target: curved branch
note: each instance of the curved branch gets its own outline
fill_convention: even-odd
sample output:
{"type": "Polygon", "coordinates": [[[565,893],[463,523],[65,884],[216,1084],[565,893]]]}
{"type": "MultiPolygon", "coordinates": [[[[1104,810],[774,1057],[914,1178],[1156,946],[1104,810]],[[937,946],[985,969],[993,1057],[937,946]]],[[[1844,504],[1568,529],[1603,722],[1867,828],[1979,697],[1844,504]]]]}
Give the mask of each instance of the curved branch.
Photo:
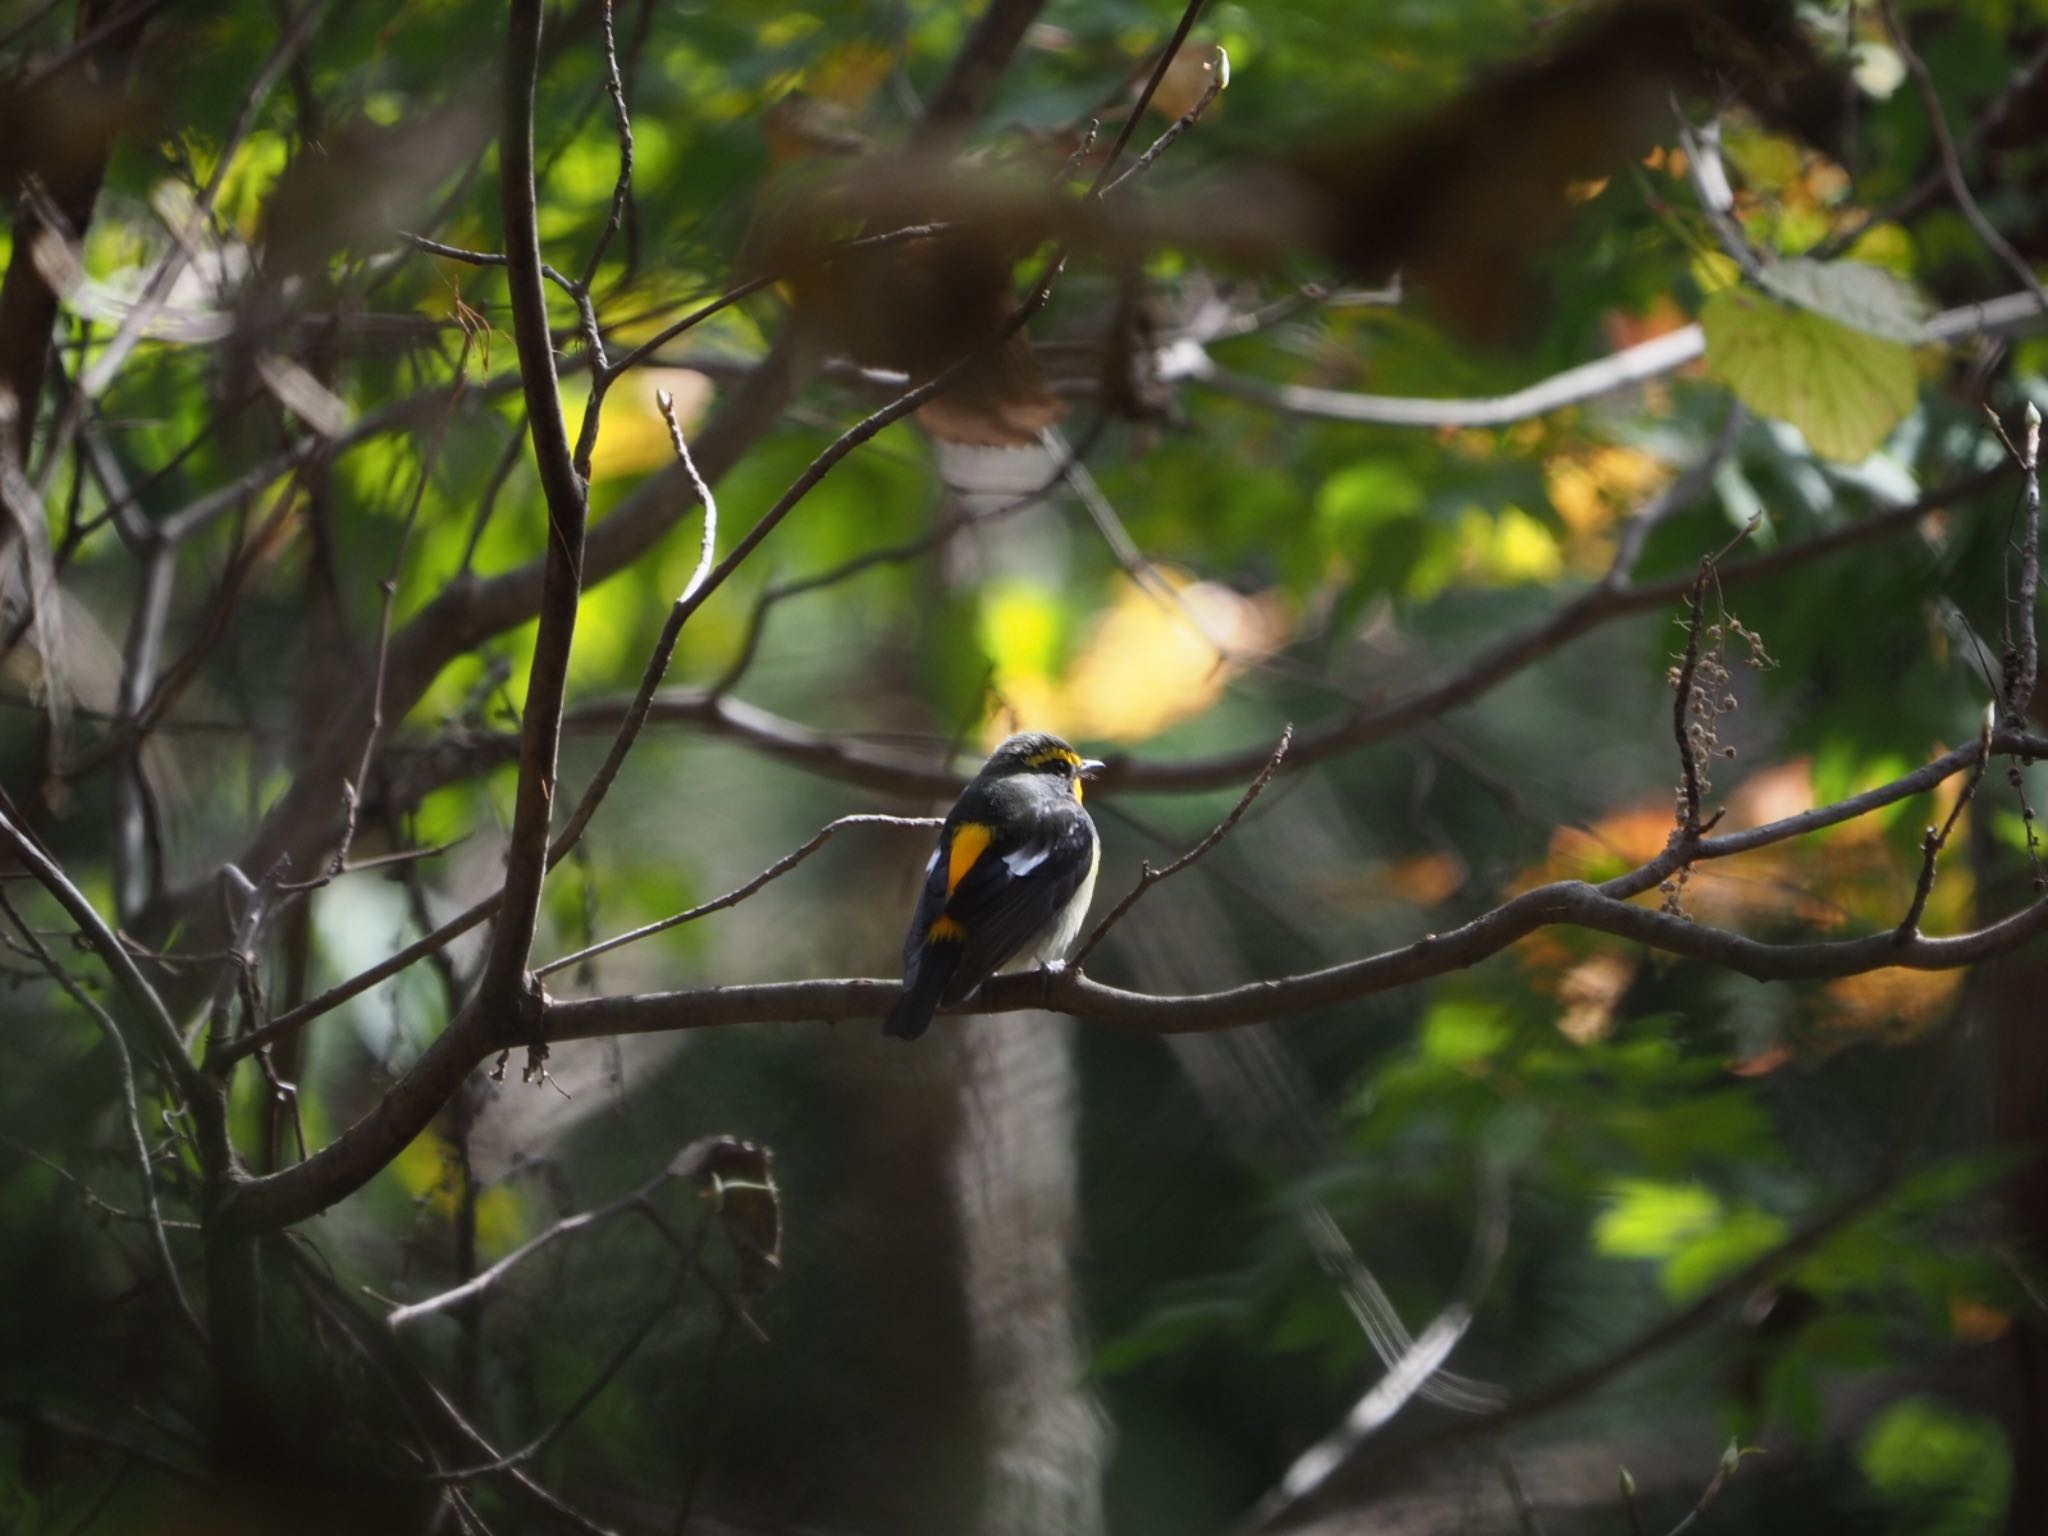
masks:
{"type": "MultiPolygon", "coordinates": [[[[1171,996],[1131,992],[1068,973],[997,977],[957,1012],[1057,1011],[1095,1023],[1147,1033],[1178,1033],[1223,1029],[1328,1007],[1471,966],[1542,927],[1563,925],[1603,932],[1764,981],[1837,978],[1892,966],[1924,970],[1953,970],[2013,949],[2048,930],[2048,897],[1982,929],[1945,938],[1914,937],[1899,943],[1890,931],[1845,940],[1775,943],[1701,925],[1629,903],[1585,882],[1565,881],[1526,891],[1448,934],[1430,935],[1400,948],[1332,967],[1212,992],[1171,996]]],[[[553,1003],[544,1028],[549,1042],[634,1033],[665,1032],[748,1023],[880,1018],[901,992],[894,981],[854,978],[744,985],[553,1003]]]]}
{"type": "MultiPolygon", "coordinates": [[[[1437,429],[1503,426],[1589,400],[1669,373],[1705,355],[1705,336],[1698,324],[1690,324],[1501,396],[1462,399],[1386,396],[1267,382],[1229,370],[1215,363],[1198,340],[1181,339],[1162,351],[1159,362],[1162,377],[1187,379],[1260,405],[1296,415],[1360,424],[1437,429]]],[[[1926,323],[1926,340],[1947,343],[1972,334],[2036,328],[2044,315],[2032,291],[1940,312],[1926,323]]]]}
{"type": "Polygon", "coordinates": [[[1691,324],[1501,396],[1470,399],[1440,399],[1362,394],[1301,385],[1273,384],[1220,367],[1195,341],[1177,341],[1161,359],[1161,374],[1168,379],[1185,378],[1250,402],[1292,414],[1351,423],[1433,428],[1493,427],[1517,422],[1665,375],[1705,355],[1705,336],[1698,324],[1691,324]]]}

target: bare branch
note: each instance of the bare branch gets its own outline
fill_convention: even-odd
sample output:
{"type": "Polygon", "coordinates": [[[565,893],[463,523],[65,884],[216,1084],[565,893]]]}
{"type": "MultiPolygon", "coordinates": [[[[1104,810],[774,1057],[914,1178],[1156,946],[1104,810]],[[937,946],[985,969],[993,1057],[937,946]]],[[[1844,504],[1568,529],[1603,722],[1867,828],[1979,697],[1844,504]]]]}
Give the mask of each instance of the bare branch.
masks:
{"type": "Polygon", "coordinates": [[[126,313],[110,340],[79,377],[76,389],[53,422],[38,477],[38,489],[46,492],[55,468],[87,410],[109,386],[168,297],[189,256],[187,234],[203,228],[222,191],[242,144],[253,130],[262,107],[295,58],[311,42],[328,0],[309,0],[285,22],[280,38],[244,93],[235,118],[220,145],[212,173],[192,205],[190,230],[172,230],[172,237],[144,285],[139,299],[126,313]]]}
{"type": "Polygon", "coordinates": [[[1694,1529],[1738,1468],[1744,1453],[1737,1441],[1731,1440],[1719,1460],[1715,1470],[1693,1507],[1669,1532],[1667,1536],[1681,1536],[1694,1529]]]}
{"type": "Polygon", "coordinates": [[[1281,1521],[1290,1510],[1310,1499],[1422,1390],[1469,1329],[1481,1299],[1492,1280],[1505,1246],[1509,1213],[1506,1181],[1496,1170],[1485,1171],[1471,1251],[1452,1298],[1367,1393],[1356,1402],[1341,1424],[1293,1461],[1272,1493],[1261,1503],[1252,1523],[1260,1529],[1281,1521]]]}
{"type": "Polygon", "coordinates": [[[393,1332],[429,1315],[471,1304],[481,1298],[529,1258],[566,1237],[601,1225],[620,1214],[650,1212],[654,1195],[674,1180],[700,1181],[725,1156],[750,1145],[730,1136],[712,1135],[688,1143],[662,1167],[629,1192],[605,1204],[561,1218],[484,1271],[464,1283],[421,1301],[396,1307],[384,1319],[393,1332]]]}
{"type": "Polygon", "coordinates": [[[602,19],[602,49],[606,71],[605,87],[614,111],[619,148],[619,168],[607,219],[587,261],[580,285],[585,294],[594,279],[611,242],[619,232],[631,194],[634,163],[634,142],[625,86],[619,66],[614,27],[614,6],[611,0],[603,0],[602,19]]]}
{"type": "MultiPolygon", "coordinates": [[[[1739,1299],[1793,1268],[1840,1232],[1874,1208],[1890,1189],[1882,1182],[1850,1196],[1747,1265],[1722,1278],[1690,1304],[1641,1330],[1604,1356],[1512,1400],[1491,1413],[1471,1416],[1401,1443],[1398,1454],[1409,1466],[1475,1440],[1495,1436],[1511,1425],[1532,1421],[1597,1392],[1616,1378],[1709,1325],[1739,1299]]],[[[1314,1499],[1297,1506],[1292,1513],[1297,1520],[1314,1509],[1326,1509],[1353,1493],[1392,1450],[1388,1448],[1376,1457],[1370,1450],[1327,1480],[1314,1499]]]]}
{"type": "Polygon", "coordinates": [[[1897,51],[1914,78],[1941,162],[1943,176],[1956,206],[1982,241],[2032,294],[2041,310],[2048,313],[2048,294],[2030,264],[1986,217],[1971,191],[1936,85],[1925,62],[1913,47],[1906,29],[1900,23],[1889,0],[1879,0],[1879,9],[1897,51]]]}
{"type": "MultiPolygon", "coordinates": [[[[1111,178],[1122,155],[1177,55],[1185,43],[1205,0],[1189,0],[1168,43],[1159,55],[1150,74],[1106,154],[1090,191],[1090,198],[1102,198],[1114,185],[1111,178]]],[[[1219,73],[1217,88],[1221,88],[1219,73]]]]}
{"type": "Polygon", "coordinates": [[[194,1335],[203,1341],[206,1332],[183,1286],[177,1262],[170,1248],[147,1141],[143,1134],[132,1056],[122,1031],[105,1009],[69,974],[8,900],[4,883],[0,883],[0,911],[10,920],[21,939],[63,991],[93,1020],[115,1053],[129,1138],[137,1173],[143,1215],[176,1308],[194,1335]]]}
{"type": "Polygon", "coordinates": [[[98,912],[43,849],[0,811],[0,847],[11,853],[63,908],[112,975],[139,1020],[158,1068],[169,1085],[187,1102],[204,1133],[203,1143],[225,1152],[225,1128],[218,1099],[185,1052],[181,1036],[164,1003],[98,912]]]}
{"type": "MultiPolygon", "coordinates": [[[[1561,882],[1524,893],[1452,932],[1323,970],[1250,983],[1222,991],[1172,996],[1135,993],[1069,975],[998,977],[985,984],[974,1000],[975,1013],[1051,1010],[1099,1024],[1153,1034],[1222,1029],[1328,1007],[1468,967],[1547,925],[1575,925],[1764,980],[1825,980],[1896,965],[1923,970],[1954,970],[2017,948],[2048,930],[2048,901],[2039,901],[1984,929],[1945,938],[1917,938],[1895,948],[1889,932],[1862,939],[1774,944],[1684,921],[1614,899],[1578,882],[1561,882]]],[[[901,993],[898,980],[858,978],[722,986],[703,990],[554,1002],[549,1006],[546,1035],[552,1041],[772,1022],[881,1018],[901,993]]]]}
{"type": "MultiPolygon", "coordinates": [[[[1446,399],[1371,395],[1306,386],[1273,384],[1236,373],[1216,364],[1199,342],[1183,337],[1162,350],[1159,363],[1162,378],[1183,378],[1268,407],[1298,415],[1346,422],[1437,429],[1509,425],[1667,374],[1705,355],[1705,333],[1693,323],[1496,398],[1446,399]]],[[[1924,330],[1929,342],[1950,342],[1977,333],[2033,332],[2044,324],[2044,313],[2031,291],[1944,311],[1929,319],[1924,330]]]]}
{"type": "Polygon", "coordinates": [[[1918,934],[1920,921],[1933,888],[1938,857],[1945,847],[1959,818],[1979,787],[1990,759],[1995,719],[1995,707],[1987,707],[1975,762],[1955,802],[1939,829],[1928,825],[1922,840],[1922,864],[1907,911],[1895,932],[1895,939],[1903,943],[1918,934]]]}
{"type": "Polygon", "coordinates": [[[1223,819],[1201,841],[1167,865],[1155,870],[1149,861],[1142,862],[1139,880],[1088,934],[1069,962],[1069,968],[1077,971],[1109,931],[1151,887],[1200,860],[1231,832],[1278,770],[1294,734],[1291,723],[1283,728],[1282,734],[1267,761],[1223,819]]]}
{"type": "Polygon", "coordinates": [[[2037,635],[2041,551],[2039,463],[2041,412],[2031,401],[2025,408],[2020,442],[2013,455],[2022,472],[2021,525],[2018,589],[2014,598],[2007,665],[2006,714],[2013,724],[2025,722],[2032,704],[2039,671],[2039,651],[2037,635]]]}
{"type": "Polygon", "coordinates": [[[673,398],[666,390],[657,391],[657,403],[668,427],[674,452],[689,478],[703,511],[702,533],[699,559],[681,594],[683,602],[693,598],[709,576],[715,555],[718,525],[718,511],[715,497],[691,456],[685,437],[674,413],[673,398]]]}
{"type": "Polygon", "coordinates": [[[1028,29],[1044,7],[1044,0],[992,0],[982,12],[945,74],[933,91],[911,139],[914,146],[929,148],[956,134],[983,106],[1010,64],[1028,29]]]}
{"type": "Polygon", "coordinates": [[[541,978],[625,945],[739,904],[769,883],[783,875],[817,851],[839,831],[854,826],[874,826],[907,829],[930,829],[943,825],[941,817],[904,817],[875,814],[857,814],[841,817],[823,827],[806,842],[740,886],[703,904],[594,944],[537,968],[534,975],[541,978]]]}
{"type": "Polygon", "coordinates": [[[1203,65],[1209,79],[1198,99],[1144,151],[1126,170],[1102,187],[1100,195],[1105,197],[1115,192],[1128,181],[1142,174],[1175,142],[1195,125],[1229,83],[1229,58],[1221,46],[1213,49],[1211,59],[1203,65]]]}
{"type": "Polygon", "coordinates": [[[1308,386],[1271,384],[1221,367],[1199,344],[1186,339],[1171,344],[1162,355],[1159,369],[1165,379],[1184,378],[1252,402],[1292,414],[1353,423],[1430,428],[1499,426],[1514,423],[1666,375],[1704,355],[1704,334],[1696,324],[1688,325],[1499,397],[1461,400],[1369,395],[1308,386]]]}
{"type": "Polygon", "coordinates": [[[509,297],[532,438],[548,512],[548,538],[538,627],[523,717],[521,755],[499,919],[483,972],[482,990],[499,1007],[520,995],[545,876],[564,690],[583,576],[587,488],[572,459],[556,377],[542,282],[533,163],[533,101],[539,70],[543,0],[511,0],[508,39],[501,186],[509,297]]]}

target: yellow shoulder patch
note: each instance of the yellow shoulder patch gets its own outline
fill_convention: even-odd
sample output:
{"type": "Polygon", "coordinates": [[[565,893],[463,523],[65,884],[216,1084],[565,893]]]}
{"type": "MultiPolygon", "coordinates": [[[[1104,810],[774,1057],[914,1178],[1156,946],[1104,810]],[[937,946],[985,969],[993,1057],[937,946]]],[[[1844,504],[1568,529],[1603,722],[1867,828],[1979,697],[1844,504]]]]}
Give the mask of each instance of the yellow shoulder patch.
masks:
{"type": "Polygon", "coordinates": [[[927,928],[926,944],[950,942],[955,943],[965,943],[966,931],[962,925],[950,917],[942,915],[927,928]]]}
{"type": "Polygon", "coordinates": [[[949,898],[966,875],[992,842],[995,830],[990,826],[972,822],[959,825],[955,830],[949,847],[946,891],[949,898]]]}

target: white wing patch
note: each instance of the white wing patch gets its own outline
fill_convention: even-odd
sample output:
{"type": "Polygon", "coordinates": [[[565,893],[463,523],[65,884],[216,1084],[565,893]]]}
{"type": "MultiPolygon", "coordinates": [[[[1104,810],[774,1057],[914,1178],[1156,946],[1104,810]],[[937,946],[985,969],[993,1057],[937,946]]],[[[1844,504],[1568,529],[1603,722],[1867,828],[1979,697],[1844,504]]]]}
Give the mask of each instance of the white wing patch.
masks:
{"type": "Polygon", "coordinates": [[[927,877],[937,868],[940,858],[940,850],[935,847],[925,867],[925,873],[927,877]]]}
{"type": "Polygon", "coordinates": [[[1003,855],[1002,859],[1013,877],[1022,877],[1028,875],[1041,866],[1049,856],[1051,850],[1048,844],[1042,842],[1032,844],[1003,855]]]}

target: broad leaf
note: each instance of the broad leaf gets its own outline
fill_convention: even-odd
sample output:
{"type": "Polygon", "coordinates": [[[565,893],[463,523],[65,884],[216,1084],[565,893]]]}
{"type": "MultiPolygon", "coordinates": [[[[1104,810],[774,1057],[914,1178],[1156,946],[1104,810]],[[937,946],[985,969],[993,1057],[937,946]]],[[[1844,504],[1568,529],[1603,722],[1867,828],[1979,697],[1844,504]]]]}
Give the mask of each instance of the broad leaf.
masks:
{"type": "Polygon", "coordinates": [[[1876,450],[1915,403],[1916,385],[1911,350],[1902,343],[1857,331],[1815,312],[1785,307],[1748,290],[1729,288],[1710,296],[1700,317],[1707,338],[1707,364],[1751,409],[1797,426],[1817,454],[1832,459],[1857,462],[1876,450]]]}

